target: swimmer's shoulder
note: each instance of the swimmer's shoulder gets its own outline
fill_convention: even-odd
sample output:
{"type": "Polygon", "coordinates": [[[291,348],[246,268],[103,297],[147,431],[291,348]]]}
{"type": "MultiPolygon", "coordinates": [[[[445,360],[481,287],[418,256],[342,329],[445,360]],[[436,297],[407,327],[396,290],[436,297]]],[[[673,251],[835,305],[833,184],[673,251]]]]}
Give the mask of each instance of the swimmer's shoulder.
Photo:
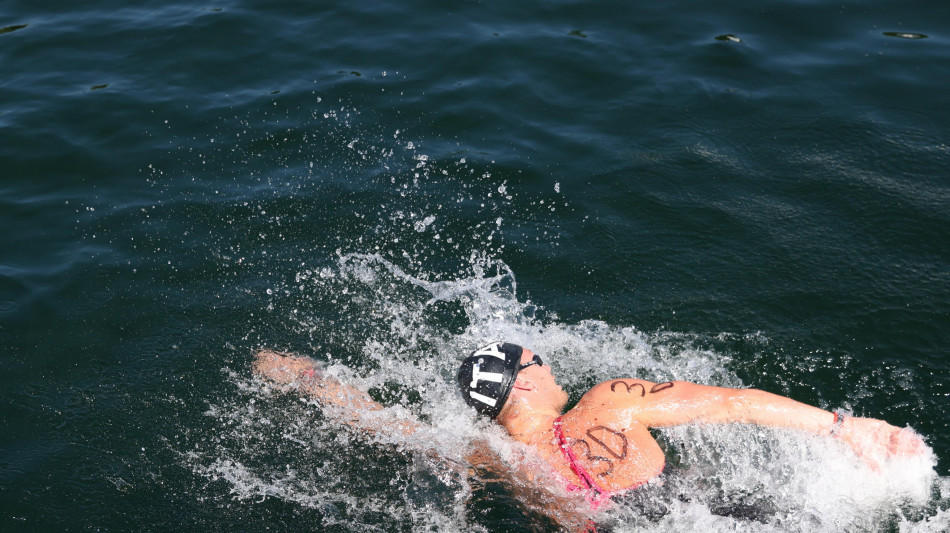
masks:
{"type": "Polygon", "coordinates": [[[588,405],[607,403],[645,397],[660,390],[669,384],[659,384],[645,380],[633,378],[620,378],[605,381],[594,386],[583,396],[579,403],[584,403],[588,405]]]}
{"type": "Polygon", "coordinates": [[[601,416],[616,416],[625,419],[636,420],[649,425],[642,417],[653,413],[658,408],[668,404],[670,399],[684,396],[680,393],[691,385],[680,381],[658,383],[646,380],[633,378],[620,378],[606,381],[592,387],[581,399],[576,406],[582,411],[589,413],[595,413],[601,416]]]}

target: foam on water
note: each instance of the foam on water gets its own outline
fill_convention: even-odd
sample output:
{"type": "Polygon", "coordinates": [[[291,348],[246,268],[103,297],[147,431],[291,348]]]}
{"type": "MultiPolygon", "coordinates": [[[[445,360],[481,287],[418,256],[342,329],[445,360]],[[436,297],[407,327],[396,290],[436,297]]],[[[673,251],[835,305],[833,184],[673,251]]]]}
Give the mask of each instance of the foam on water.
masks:
{"type": "MultiPolygon", "coordinates": [[[[227,485],[234,498],[252,501],[274,498],[317,511],[323,525],[337,524],[349,530],[376,529],[384,522],[415,530],[462,531],[499,528],[505,517],[483,517],[474,510],[486,505],[519,510],[526,524],[556,513],[549,507],[565,494],[556,485],[547,493],[481,467],[471,471],[466,456],[474,440],[483,439],[506,462],[531,461],[531,455],[496,426],[475,418],[455,393],[453,377],[459,357],[489,339],[505,339],[531,347],[542,356],[574,399],[593,384],[617,376],[636,376],[658,381],[678,379],[740,388],[744,383],[730,370],[730,356],[701,346],[710,344],[695,335],[670,332],[645,332],[592,319],[572,324],[535,318],[536,306],[518,300],[514,272],[500,261],[473,255],[468,276],[436,281],[412,274],[378,254],[341,254],[333,267],[301,273],[274,293],[299,302],[297,291],[313,302],[328,300],[351,316],[328,332],[327,316],[309,315],[295,307],[286,317],[311,336],[327,335],[337,338],[320,343],[326,348],[309,354],[327,364],[327,372],[381,400],[388,408],[377,414],[382,428],[387,420],[411,418],[423,420],[423,429],[409,436],[384,430],[369,434],[338,423],[339,413],[297,393],[286,393],[247,376],[249,372],[226,373],[234,393],[223,395],[205,412],[222,431],[181,455],[196,474],[227,485]],[[524,498],[526,491],[541,496],[524,498]]],[[[869,470],[838,442],[799,433],[737,425],[673,428],[657,433],[671,458],[664,482],[639,490],[596,518],[618,531],[865,531],[869,530],[934,531],[947,527],[947,479],[936,477],[933,456],[889,462],[879,473],[869,470]]],[[[277,298],[276,309],[290,309],[277,298]]]]}

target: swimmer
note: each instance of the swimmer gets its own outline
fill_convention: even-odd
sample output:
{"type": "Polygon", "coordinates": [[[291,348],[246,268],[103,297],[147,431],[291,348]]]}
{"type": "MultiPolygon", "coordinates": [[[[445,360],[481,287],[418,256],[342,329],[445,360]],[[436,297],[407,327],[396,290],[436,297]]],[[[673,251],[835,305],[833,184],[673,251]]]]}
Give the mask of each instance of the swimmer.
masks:
{"type": "MultiPolygon", "coordinates": [[[[899,428],[879,420],[826,411],[781,396],[754,389],[732,389],[675,381],[657,383],[635,378],[612,379],[591,387],[573,408],[565,412],[568,397],[540,356],[515,344],[497,341],[471,353],[462,363],[456,381],[465,402],[482,415],[496,421],[514,439],[528,446],[570,490],[583,496],[594,510],[603,506],[612,496],[630,491],[657,478],[664,469],[666,456],[648,429],[689,424],[715,424],[734,423],[793,429],[841,441],[873,469],[879,469],[887,458],[923,454],[927,448],[922,439],[909,428],[899,428]]],[[[324,376],[313,359],[261,350],[254,359],[255,374],[274,382],[298,387],[318,399],[344,408],[346,422],[365,429],[372,426],[371,414],[384,408],[365,393],[324,376]]],[[[413,420],[390,421],[396,430],[409,433],[419,425],[413,420]]]]}

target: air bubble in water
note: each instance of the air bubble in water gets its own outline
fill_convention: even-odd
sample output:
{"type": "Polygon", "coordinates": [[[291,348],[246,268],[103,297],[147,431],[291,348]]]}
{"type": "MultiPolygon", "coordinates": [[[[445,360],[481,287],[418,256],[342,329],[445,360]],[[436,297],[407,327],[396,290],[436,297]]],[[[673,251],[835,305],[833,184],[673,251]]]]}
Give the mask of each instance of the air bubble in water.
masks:
{"type": "Polygon", "coordinates": [[[414,227],[415,231],[420,232],[424,231],[435,221],[436,217],[432,215],[426,217],[421,221],[415,222],[414,227]]]}

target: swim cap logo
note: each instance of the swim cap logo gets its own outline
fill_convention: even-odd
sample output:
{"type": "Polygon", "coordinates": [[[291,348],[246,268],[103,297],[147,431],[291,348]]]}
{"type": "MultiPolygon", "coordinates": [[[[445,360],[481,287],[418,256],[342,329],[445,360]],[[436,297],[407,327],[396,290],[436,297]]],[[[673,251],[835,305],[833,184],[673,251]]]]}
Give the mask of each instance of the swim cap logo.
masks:
{"type": "Polygon", "coordinates": [[[464,360],[456,376],[456,383],[467,404],[482,414],[495,418],[500,412],[514,385],[519,368],[519,363],[523,353],[523,347],[514,344],[502,342],[494,342],[475,351],[464,360]]]}
{"type": "MultiPolygon", "coordinates": [[[[503,374],[498,373],[480,372],[480,363],[485,361],[479,358],[478,362],[473,364],[473,370],[472,381],[470,385],[471,388],[476,388],[480,379],[497,383],[501,383],[503,378],[503,374]]],[[[505,361],[505,353],[500,350],[500,343],[496,343],[487,346],[475,352],[473,356],[486,356],[488,355],[496,357],[503,362],[505,361]]]]}
{"type": "Polygon", "coordinates": [[[484,372],[480,372],[480,363],[475,363],[473,366],[473,371],[472,380],[470,386],[472,389],[477,388],[479,379],[497,383],[501,383],[504,375],[500,373],[484,372]]]}
{"type": "MultiPolygon", "coordinates": [[[[470,383],[470,389],[476,389],[480,380],[501,384],[505,374],[490,372],[482,372],[479,365],[485,361],[480,357],[477,362],[472,364],[472,380],[470,383]]],[[[496,343],[487,346],[475,352],[473,356],[493,356],[505,362],[505,353],[500,350],[500,343],[496,343]]],[[[493,407],[497,404],[497,400],[474,391],[470,391],[470,396],[475,399],[489,406],[493,407]]]]}
{"type": "Polygon", "coordinates": [[[501,346],[501,343],[494,343],[480,349],[472,355],[477,356],[490,355],[496,357],[505,362],[505,353],[500,350],[501,346]]]}

